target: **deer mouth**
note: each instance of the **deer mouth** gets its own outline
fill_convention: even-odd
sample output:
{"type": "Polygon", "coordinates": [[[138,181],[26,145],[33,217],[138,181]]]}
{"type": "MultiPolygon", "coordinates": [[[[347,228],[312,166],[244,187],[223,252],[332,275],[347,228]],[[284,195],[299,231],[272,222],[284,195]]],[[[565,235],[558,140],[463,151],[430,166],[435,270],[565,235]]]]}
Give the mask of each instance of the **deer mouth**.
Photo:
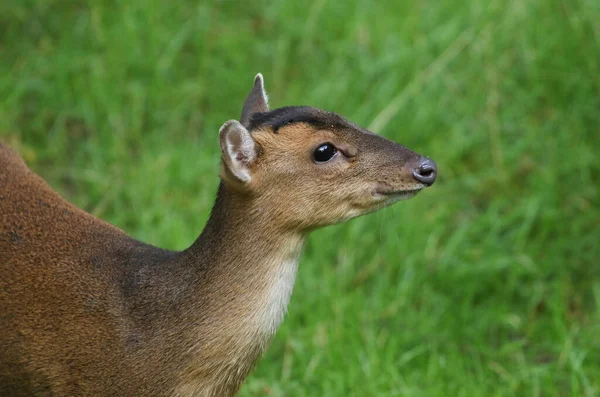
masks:
{"type": "Polygon", "coordinates": [[[423,187],[419,187],[410,189],[396,189],[390,188],[386,186],[378,186],[373,192],[373,196],[377,199],[381,200],[394,201],[404,200],[409,199],[413,197],[423,189],[423,187]]]}

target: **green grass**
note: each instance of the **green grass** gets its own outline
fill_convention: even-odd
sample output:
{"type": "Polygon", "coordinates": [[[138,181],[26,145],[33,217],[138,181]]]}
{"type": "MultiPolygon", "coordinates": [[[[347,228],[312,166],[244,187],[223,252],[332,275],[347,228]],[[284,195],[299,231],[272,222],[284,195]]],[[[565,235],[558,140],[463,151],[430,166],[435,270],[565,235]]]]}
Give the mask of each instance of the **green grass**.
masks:
{"type": "Polygon", "coordinates": [[[287,318],[272,346],[242,390],[241,396],[597,396],[600,390],[600,2],[588,0],[463,1],[459,0],[255,2],[130,1],[49,1],[3,0],[0,4],[0,138],[14,145],[37,172],[75,203],[145,241],[176,250],[192,243],[208,216],[218,180],[218,129],[224,121],[237,117],[256,71],[264,74],[272,106],[306,104],[332,110],[436,160],[440,169],[439,183],[415,199],[345,224],[316,232],[308,242],[287,318]]]}

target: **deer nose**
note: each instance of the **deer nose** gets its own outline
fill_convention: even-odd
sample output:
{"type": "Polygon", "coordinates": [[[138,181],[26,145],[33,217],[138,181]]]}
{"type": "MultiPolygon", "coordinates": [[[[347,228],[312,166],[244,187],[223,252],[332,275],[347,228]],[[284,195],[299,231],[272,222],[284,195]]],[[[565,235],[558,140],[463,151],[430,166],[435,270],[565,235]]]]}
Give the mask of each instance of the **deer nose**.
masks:
{"type": "Polygon", "coordinates": [[[413,170],[413,177],[418,181],[430,187],[435,181],[437,174],[437,166],[435,162],[429,158],[423,157],[419,162],[419,163],[413,170]]]}

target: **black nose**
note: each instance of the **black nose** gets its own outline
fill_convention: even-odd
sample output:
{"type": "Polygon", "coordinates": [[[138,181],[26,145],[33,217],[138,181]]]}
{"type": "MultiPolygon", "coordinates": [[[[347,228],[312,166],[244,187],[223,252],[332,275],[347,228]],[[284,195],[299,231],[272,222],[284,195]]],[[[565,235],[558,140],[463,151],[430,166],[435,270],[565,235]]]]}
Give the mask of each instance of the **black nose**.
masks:
{"type": "Polygon", "coordinates": [[[418,165],[413,169],[413,175],[416,180],[430,187],[435,181],[437,174],[437,166],[435,162],[429,158],[423,157],[420,161],[418,165]]]}

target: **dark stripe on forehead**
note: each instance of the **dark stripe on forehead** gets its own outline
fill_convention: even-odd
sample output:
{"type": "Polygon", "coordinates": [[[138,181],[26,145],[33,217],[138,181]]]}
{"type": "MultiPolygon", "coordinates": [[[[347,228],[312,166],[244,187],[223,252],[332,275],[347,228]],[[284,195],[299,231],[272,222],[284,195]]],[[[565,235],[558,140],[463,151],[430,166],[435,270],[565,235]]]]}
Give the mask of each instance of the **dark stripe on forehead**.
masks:
{"type": "Polygon", "coordinates": [[[272,128],[274,132],[285,125],[302,122],[310,124],[318,128],[330,128],[351,127],[351,124],[337,114],[306,106],[296,106],[292,107],[285,107],[262,113],[256,113],[252,116],[249,126],[250,130],[256,129],[265,126],[272,128]]]}

